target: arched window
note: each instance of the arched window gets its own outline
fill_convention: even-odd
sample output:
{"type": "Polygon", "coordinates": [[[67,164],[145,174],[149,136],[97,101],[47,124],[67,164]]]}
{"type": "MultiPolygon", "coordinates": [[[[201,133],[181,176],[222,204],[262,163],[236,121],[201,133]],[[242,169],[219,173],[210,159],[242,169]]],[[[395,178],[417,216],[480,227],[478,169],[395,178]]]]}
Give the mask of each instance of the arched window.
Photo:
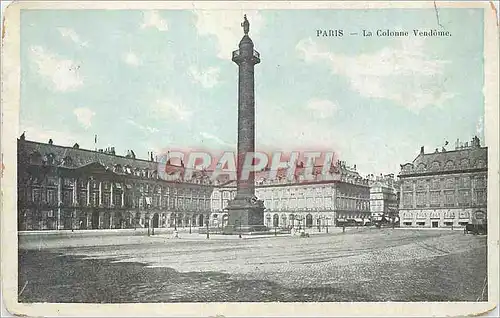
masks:
{"type": "Polygon", "coordinates": [[[480,159],[480,160],[477,161],[477,167],[482,168],[486,166],[486,162],[485,161],[480,159]]]}
{"type": "Polygon", "coordinates": [[[274,214],[273,217],[273,227],[278,227],[279,225],[279,216],[278,214],[274,214]]]}
{"type": "Polygon", "coordinates": [[[460,164],[462,168],[467,168],[469,165],[470,164],[469,159],[465,158],[461,160],[460,164]]]}
{"type": "Polygon", "coordinates": [[[438,161],[434,161],[431,166],[431,169],[434,170],[439,170],[441,166],[440,162],[438,161]]]}
{"type": "Polygon", "coordinates": [[[312,227],[313,219],[311,214],[307,214],[306,219],[306,227],[310,227],[308,228],[312,227]]]}
{"type": "Polygon", "coordinates": [[[450,160],[446,162],[445,167],[447,169],[453,169],[454,167],[454,162],[450,160]]]}

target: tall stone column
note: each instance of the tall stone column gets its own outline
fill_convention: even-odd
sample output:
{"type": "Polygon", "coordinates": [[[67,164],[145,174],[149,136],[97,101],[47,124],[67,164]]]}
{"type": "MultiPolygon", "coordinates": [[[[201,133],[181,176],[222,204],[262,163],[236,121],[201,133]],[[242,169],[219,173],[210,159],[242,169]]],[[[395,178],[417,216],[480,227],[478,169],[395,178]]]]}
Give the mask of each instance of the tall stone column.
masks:
{"type": "Polygon", "coordinates": [[[102,187],[103,185],[101,180],[99,183],[99,195],[98,202],[99,208],[102,204],[103,191],[102,187]]]}
{"type": "Polygon", "coordinates": [[[253,154],[255,150],[255,115],[254,66],[260,62],[260,54],[254,48],[254,44],[248,35],[249,31],[249,23],[245,15],[242,25],[244,29],[244,35],[239,44],[239,49],[232,52],[232,61],[238,65],[239,72],[238,93],[238,132],[237,155],[237,192],[235,198],[229,202],[227,208],[229,212],[229,223],[225,230],[226,233],[232,233],[247,232],[265,230],[264,219],[264,206],[262,201],[257,199],[255,195],[254,173],[251,171],[249,178],[242,178],[242,172],[246,154],[253,154]]]}
{"type": "Polygon", "coordinates": [[[125,205],[125,196],[126,184],[124,183],[120,186],[122,187],[121,196],[121,207],[123,208],[125,205]]]}
{"type": "Polygon", "coordinates": [[[78,196],[78,180],[76,177],[73,182],[73,187],[72,196],[73,206],[77,206],[78,204],[77,200],[78,196]]]}
{"type": "Polygon", "coordinates": [[[63,229],[64,227],[62,223],[61,225],[61,214],[62,198],[62,194],[63,178],[61,177],[58,178],[57,195],[57,199],[58,203],[57,207],[57,229],[63,229]]]}
{"type": "Polygon", "coordinates": [[[89,180],[87,180],[87,206],[90,206],[91,200],[91,181],[89,180]]]}
{"type": "Polygon", "coordinates": [[[114,206],[114,183],[112,180],[110,183],[110,207],[113,208],[114,206]]]}

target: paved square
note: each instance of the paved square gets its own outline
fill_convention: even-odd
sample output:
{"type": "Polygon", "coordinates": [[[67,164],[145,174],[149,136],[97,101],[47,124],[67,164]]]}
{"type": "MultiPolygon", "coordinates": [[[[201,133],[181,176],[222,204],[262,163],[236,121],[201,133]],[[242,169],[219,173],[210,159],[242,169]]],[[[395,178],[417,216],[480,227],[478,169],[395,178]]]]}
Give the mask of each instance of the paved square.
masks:
{"type": "Polygon", "coordinates": [[[464,235],[462,231],[441,230],[357,229],[352,228],[343,233],[337,229],[331,229],[335,233],[313,235],[309,238],[285,236],[237,239],[212,235],[208,241],[203,235],[182,233],[179,240],[167,234],[152,236],[104,236],[48,239],[38,243],[21,241],[19,256],[19,302],[189,302],[224,301],[483,301],[487,299],[486,236],[464,235]]]}

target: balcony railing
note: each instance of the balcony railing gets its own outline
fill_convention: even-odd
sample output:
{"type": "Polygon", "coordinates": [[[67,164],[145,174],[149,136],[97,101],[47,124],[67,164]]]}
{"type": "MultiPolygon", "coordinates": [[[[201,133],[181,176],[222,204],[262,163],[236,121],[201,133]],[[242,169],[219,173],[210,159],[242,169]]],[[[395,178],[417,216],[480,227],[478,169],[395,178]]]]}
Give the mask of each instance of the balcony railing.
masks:
{"type": "MultiPolygon", "coordinates": [[[[239,49],[232,52],[232,59],[234,59],[240,56],[240,51],[239,49]]],[[[254,57],[260,60],[260,53],[255,50],[253,50],[253,57],[254,57]]]]}

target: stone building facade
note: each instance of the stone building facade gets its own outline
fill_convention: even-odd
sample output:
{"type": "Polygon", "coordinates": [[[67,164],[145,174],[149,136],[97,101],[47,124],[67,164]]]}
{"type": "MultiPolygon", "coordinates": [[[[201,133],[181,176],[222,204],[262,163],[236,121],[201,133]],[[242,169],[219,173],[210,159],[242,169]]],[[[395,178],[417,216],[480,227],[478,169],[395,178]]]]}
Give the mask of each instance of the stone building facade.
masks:
{"type": "Polygon", "coordinates": [[[81,229],[104,229],[146,227],[182,227],[203,225],[210,214],[210,198],[214,187],[201,176],[190,182],[166,181],[158,177],[158,162],[136,159],[132,150],[125,156],[116,155],[113,148],[97,151],[80,149],[77,143],[72,147],[59,146],[28,141],[21,138],[18,143],[18,230],[81,229]]]}
{"type": "Polygon", "coordinates": [[[375,176],[371,175],[369,176],[370,192],[370,209],[372,222],[397,222],[399,218],[398,217],[399,204],[398,200],[399,185],[398,181],[394,178],[394,174],[389,174],[385,175],[375,176]]]}
{"type": "MultiPolygon", "coordinates": [[[[191,180],[160,178],[158,171],[160,165],[152,158],[148,160],[138,159],[130,149],[126,156],[117,155],[113,148],[95,151],[79,148],[78,144],[68,147],[47,143],[32,142],[21,138],[18,143],[18,230],[44,230],[113,229],[147,227],[163,227],[180,228],[205,226],[208,221],[210,227],[220,228],[228,224],[227,204],[236,195],[236,183],[223,176],[212,183],[209,171],[195,171],[191,180]]],[[[290,181],[285,179],[280,171],[275,180],[268,180],[261,174],[256,175],[256,197],[264,201],[265,208],[264,225],[271,227],[289,227],[293,226],[318,227],[335,226],[349,221],[361,223],[369,218],[369,182],[353,170],[340,163],[339,173],[329,180],[318,174],[322,167],[316,167],[314,180],[303,179],[303,169],[298,168],[297,178],[290,181]]],[[[183,171],[183,166],[167,165],[165,170],[183,171]]]]}
{"type": "MultiPolygon", "coordinates": [[[[299,227],[324,229],[328,226],[340,226],[347,223],[356,224],[363,224],[369,220],[370,214],[369,202],[370,198],[368,180],[361,177],[358,172],[349,169],[341,163],[339,176],[326,181],[321,174],[317,173],[314,180],[306,180],[300,177],[301,170],[297,179],[291,181],[279,176],[276,180],[270,181],[259,175],[256,179],[256,196],[264,202],[265,209],[264,216],[264,224],[271,228],[277,227],[282,228],[299,227]]],[[[229,200],[235,196],[236,188],[234,184],[230,183],[224,186],[215,188],[212,197],[212,213],[220,226],[226,225],[227,215],[225,209],[229,200]]]]}
{"type": "Polygon", "coordinates": [[[435,153],[425,153],[423,146],[420,153],[413,162],[401,165],[400,180],[401,197],[400,206],[400,223],[402,227],[440,227],[463,226],[470,223],[479,224],[486,222],[487,208],[487,147],[481,147],[479,138],[474,137],[471,142],[464,145],[457,145],[455,150],[449,151],[436,149],[435,153]]]}

